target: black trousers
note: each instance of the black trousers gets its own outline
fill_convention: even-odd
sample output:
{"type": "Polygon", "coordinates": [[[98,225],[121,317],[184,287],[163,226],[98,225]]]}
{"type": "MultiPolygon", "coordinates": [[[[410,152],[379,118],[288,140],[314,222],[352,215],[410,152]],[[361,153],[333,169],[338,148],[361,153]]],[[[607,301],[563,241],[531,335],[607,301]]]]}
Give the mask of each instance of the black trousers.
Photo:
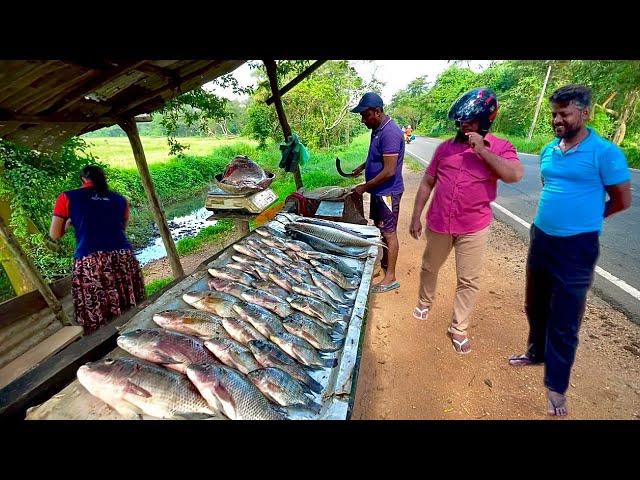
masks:
{"type": "Polygon", "coordinates": [[[592,284],[595,266],[599,253],[599,243],[598,232],[589,232],[566,237],[548,235],[532,224],[530,234],[530,245],[527,262],[526,281],[525,308],[530,328],[527,354],[535,363],[545,363],[544,385],[552,391],[564,394],[567,389],[578,343],[578,334],[585,307],[587,291],[592,284]]]}

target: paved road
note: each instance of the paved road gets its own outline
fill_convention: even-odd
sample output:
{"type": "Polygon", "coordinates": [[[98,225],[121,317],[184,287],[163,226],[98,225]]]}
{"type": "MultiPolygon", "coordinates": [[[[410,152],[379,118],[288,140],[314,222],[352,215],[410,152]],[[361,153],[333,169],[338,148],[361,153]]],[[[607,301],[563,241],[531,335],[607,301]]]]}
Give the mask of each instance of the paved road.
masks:
{"type": "MultiPolygon", "coordinates": [[[[600,241],[601,252],[593,288],[598,294],[618,307],[631,317],[634,322],[640,324],[640,221],[640,170],[633,169],[631,173],[632,193],[632,204],[631,208],[604,221],[603,231],[600,241]]],[[[539,160],[538,155],[519,153],[519,157],[524,166],[524,175],[522,180],[515,184],[505,184],[499,181],[498,196],[493,206],[494,215],[509,224],[522,236],[528,240],[528,226],[522,225],[531,223],[535,215],[539,195],[541,190],[539,160]]],[[[417,137],[405,150],[421,163],[426,166],[440,140],[426,137],[417,137]]]]}

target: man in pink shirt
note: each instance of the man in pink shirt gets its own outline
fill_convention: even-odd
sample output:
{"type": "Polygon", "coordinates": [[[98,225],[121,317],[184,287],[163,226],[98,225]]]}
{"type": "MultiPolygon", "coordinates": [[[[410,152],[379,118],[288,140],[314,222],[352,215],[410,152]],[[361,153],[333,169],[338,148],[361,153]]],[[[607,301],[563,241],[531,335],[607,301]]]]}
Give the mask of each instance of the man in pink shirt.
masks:
{"type": "Polygon", "coordinates": [[[459,129],[456,136],[441,143],[435,151],[416,195],[409,234],[418,240],[422,233],[421,214],[433,190],[434,194],[427,213],[425,233],[427,244],[423,255],[418,304],[414,309],[413,317],[425,321],[434,302],[438,272],[451,250],[455,249],[457,284],[452,321],[448,329],[455,352],[462,354],[470,353],[471,349],[466,332],[479,288],[479,279],[482,257],[486,246],[492,214],[490,204],[496,197],[498,179],[512,184],[522,179],[523,169],[512,143],[487,132],[499,109],[495,93],[487,87],[471,89],[458,98],[452,105],[448,113],[449,119],[455,120],[459,129]]]}

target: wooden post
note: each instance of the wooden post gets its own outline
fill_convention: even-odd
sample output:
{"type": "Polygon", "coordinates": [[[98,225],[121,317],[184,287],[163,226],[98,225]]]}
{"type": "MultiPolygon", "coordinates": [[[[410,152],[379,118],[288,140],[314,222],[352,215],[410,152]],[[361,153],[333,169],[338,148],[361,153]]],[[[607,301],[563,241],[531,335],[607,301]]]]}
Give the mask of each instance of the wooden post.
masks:
{"type": "Polygon", "coordinates": [[[532,123],[527,137],[527,141],[531,140],[539,112],[544,94],[546,88],[550,73],[551,69],[551,65],[549,65],[541,92],[536,106],[532,123]]]}
{"type": "MultiPolygon", "coordinates": [[[[291,134],[291,130],[284,112],[277,80],[277,73],[275,60],[263,60],[269,80],[273,98],[279,120],[283,131],[284,137],[286,142],[291,134]]],[[[299,168],[299,164],[295,165],[293,172],[296,188],[298,191],[303,185],[299,168]]]]}
{"type": "Polygon", "coordinates": [[[3,239],[21,267],[24,270],[43,297],[51,309],[55,317],[64,325],[70,326],[75,324],[68,317],[64,311],[61,304],[46,283],[29,256],[24,251],[16,238],[0,216],[0,235],[3,239]]]}
{"type": "Polygon", "coordinates": [[[119,125],[126,133],[129,139],[137,166],[148,201],[165,247],[174,278],[184,276],[184,271],[179,258],[175,244],[173,240],[158,198],[151,179],[143,148],[135,121],[131,119],[122,121],[119,125]]]}
{"type": "Polygon", "coordinates": [[[235,221],[234,219],[235,226],[238,233],[238,238],[241,238],[249,234],[250,230],[249,223],[250,222],[246,220],[236,219],[235,221]]]}

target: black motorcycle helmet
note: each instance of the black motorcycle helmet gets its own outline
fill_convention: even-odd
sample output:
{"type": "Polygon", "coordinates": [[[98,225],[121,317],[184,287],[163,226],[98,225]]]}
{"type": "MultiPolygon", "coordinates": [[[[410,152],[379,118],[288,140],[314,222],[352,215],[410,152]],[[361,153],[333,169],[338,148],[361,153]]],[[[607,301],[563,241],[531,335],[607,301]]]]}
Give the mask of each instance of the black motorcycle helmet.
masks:
{"type": "Polygon", "coordinates": [[[460,122],[478,119],[480,123],[479,129],[485,132],[488,131],[498,111],[498,104],[496,95],[492,90],[487,87],[479,87],[468,91],[456,99],[450,108],[448,114],[448,118],[456,121],[456,126],[460,127],[460,122]]]}

